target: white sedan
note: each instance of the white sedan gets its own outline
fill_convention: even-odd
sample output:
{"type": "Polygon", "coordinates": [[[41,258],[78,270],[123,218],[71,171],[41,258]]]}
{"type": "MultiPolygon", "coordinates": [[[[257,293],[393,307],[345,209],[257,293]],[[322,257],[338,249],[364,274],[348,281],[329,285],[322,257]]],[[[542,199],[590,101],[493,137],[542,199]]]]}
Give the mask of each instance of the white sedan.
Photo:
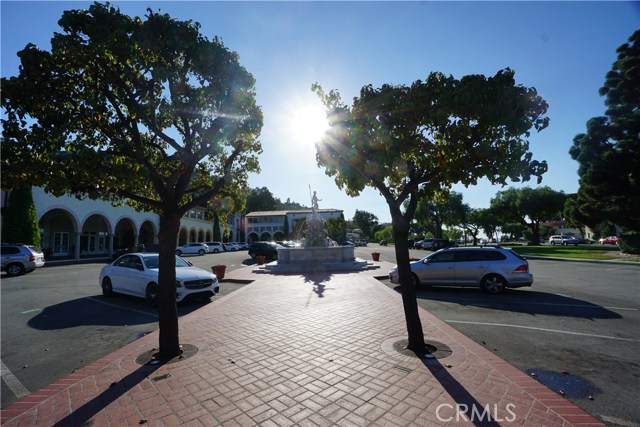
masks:
{"type": "MultiPolygon", "coordinates": [[[[102,268],[99,277],[99,282],[104,296],[110,296],[114,293],[120,293],[145,298],[150,305],[156,306],[158,296],[158,279],[159,255],[155,253],[129,253],[118,258],[110,264],[102,268]]],[[[176,255],[175,259],[176,275],[176,301],[180,302],[188,298],[201,298],[208,299],[216,295],[219,291],[219,285],[217,277],[213,273],[191,266],[193,265],[176,255]]]]}

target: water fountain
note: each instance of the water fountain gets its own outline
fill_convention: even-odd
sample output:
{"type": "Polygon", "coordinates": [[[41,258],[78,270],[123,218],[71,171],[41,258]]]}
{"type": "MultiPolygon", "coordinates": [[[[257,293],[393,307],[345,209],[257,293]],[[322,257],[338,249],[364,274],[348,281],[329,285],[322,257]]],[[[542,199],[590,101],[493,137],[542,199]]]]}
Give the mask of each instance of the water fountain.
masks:
{"type": "Polygon", "coordinates": [[[312,204],[312,212],[306,221],[304,244],[298,248],[284,248],[278,249],[278,261],[265,266],[267,270],[274,273],[283,272],[303,272],[320,268],[328,270],[359,270],[373,266],[369,263],[355,258],[353,246],[335,246],[329,244],[330,240],[326,237],[325,223],[318,213],[318,204],[319,200],[314,190],[311,198],[312,204]]]}

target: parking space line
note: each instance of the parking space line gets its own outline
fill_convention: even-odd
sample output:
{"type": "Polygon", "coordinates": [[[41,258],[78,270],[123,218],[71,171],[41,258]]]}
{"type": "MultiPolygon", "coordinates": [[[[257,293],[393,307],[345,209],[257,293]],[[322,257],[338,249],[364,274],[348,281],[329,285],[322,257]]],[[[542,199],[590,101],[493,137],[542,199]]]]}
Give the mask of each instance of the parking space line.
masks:
{"type": "Polygon", "coordinates": [[[19,399],[30,394],[30,393],[22,383],[18,379],[9,369],[0,358],[1,374],[2,379],[14,395],[19,399]]]}
{"type": "Polygon", "coordinates": [[[130,311],[148,316],[156,319],[159,317],[155,314],[154,314],[135,309],[124,307],[123,306],[110,303],[91,297],[88,297],[87,299],[97,303],[117,308],[123,310],[130,311]]]}
{"type": "Polygon", "coordinates": [[[486,326],[496,326],[513,328],[535,330],[539,331],[575,335],[596,338],[610,339],[615,340],[631,342],[640,342],[640,340],[627,338],[617,337],[584,333],[558,330],[551,329],[517,325],[494,323],[476,322],[468,321],[448,320],[444,320],[448,323],[453,323],[466,324],[486,326]]]}

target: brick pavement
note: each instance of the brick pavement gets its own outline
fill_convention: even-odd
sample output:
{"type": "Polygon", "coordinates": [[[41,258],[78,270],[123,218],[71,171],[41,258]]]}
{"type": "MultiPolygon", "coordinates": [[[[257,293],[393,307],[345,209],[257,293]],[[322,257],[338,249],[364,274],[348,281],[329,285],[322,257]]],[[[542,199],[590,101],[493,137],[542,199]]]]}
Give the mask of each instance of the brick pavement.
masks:
{"type": "Polygon", "coordinates": [[[400,295],[372,277],[388,271],[389,263],[379,263],[383,269],[358,273],[330,274],[318,271],[311,274],[279,276],[255,273],[252,266],[229,273],[226,280],[253,280],[252,283],[180,319],[180,340],[199,349],[193,357],[161,366],[139,365],[134,359],[157,346],[157,332],[151,333],[86,367],[2,409],[2,426],[198,426],[537,426],[604,426],[598,420],[422,309],[420,313],[426,338],[448,345],[453,353],[447,358],[423,360],[398,353],[389,345],[407,337],[400,295]]]}

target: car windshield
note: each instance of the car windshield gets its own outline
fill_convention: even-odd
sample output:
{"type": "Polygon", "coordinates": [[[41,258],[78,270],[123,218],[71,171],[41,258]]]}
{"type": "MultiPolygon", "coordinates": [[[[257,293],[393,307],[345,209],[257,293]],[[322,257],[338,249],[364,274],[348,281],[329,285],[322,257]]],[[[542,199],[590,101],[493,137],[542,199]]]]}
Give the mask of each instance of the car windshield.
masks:
{"type": "MultiPolygon", "coordinates": [[[[144,259],[145,264],[148,269],[155,269],[159,267],[159,255],[152,255],[148,256],[145,256],[144,259]]],[[[186,261],[178,256],[175,256],[176,263],[175,266],[178,267],[187,267],[190,265],[186,261]]]]}

